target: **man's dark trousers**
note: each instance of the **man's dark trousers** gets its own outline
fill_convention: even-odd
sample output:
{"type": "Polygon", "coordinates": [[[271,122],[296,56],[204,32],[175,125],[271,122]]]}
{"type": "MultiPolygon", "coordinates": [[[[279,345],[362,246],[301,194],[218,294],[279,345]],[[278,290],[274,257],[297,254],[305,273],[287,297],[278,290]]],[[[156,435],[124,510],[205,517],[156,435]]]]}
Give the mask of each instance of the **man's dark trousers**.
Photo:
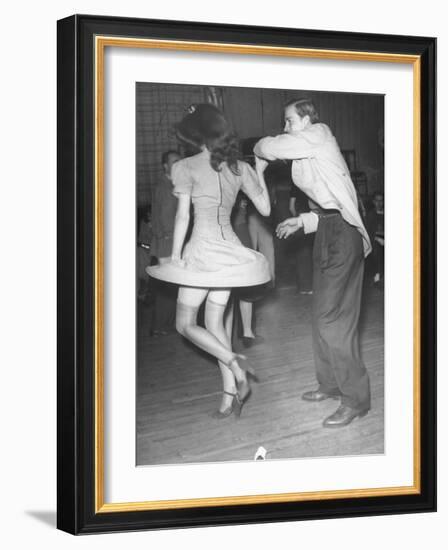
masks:
{"type": "Polygon", "coordinates": [[[364,269],[364,259],[362,238],[357,229],[347,223],[340,214],[333,211],[324,212],[319,215],[319,224],[314,243],[313,258],[314,271],[313,278],[313,311],[312,318],[314,358],[319,389],[324,392],[341,396],[341,403],[358,410],[370,409],[370,392],[369,377],[360,355],[358,332],[364,269]]]}

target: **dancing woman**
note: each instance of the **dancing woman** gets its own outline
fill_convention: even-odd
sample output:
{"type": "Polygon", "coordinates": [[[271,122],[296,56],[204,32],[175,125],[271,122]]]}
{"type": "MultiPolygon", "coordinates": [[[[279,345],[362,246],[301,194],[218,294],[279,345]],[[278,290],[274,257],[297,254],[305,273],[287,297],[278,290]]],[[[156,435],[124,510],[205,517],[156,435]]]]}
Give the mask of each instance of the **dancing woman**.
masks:
{"type": "Polygon", "coordinates": [[[235,287],[259,285],[270,281],[269,265],[264,256],[243,246],[232,229],[230,215],[238,193],[240,189],[250,198],[259,212],[265,216],[270,215],[270,202],[263,176],[267,163],[259,158],[255,171],[246,163],[238,160],[238,144],[223,114],[211,104],[200,104],[190,107],[189,112],[176,127],[178,139],[201,152],[174,164],[172,174],[174,192],[178,198],[171,261],[163,265],[147,267],[147,271],[153,277],[180,285],[177,302],[176,325],[178,332],[200,348],[211,354],[218,360],[223,382],[222,402],[214,417],[225,418],[235,412],[238,416],[251,393],[250,382],[253,372],[245,363],[246,357],[232,351],[229,331],[225,327],[224,317],[231,290],[235,287]],[[184,243],[189,223],[191,201],[194,206],[194,222],[191,238],[184,248],[184,243]],[[198,309],[205,300],[205,329],[197,324],[198,309]]]}

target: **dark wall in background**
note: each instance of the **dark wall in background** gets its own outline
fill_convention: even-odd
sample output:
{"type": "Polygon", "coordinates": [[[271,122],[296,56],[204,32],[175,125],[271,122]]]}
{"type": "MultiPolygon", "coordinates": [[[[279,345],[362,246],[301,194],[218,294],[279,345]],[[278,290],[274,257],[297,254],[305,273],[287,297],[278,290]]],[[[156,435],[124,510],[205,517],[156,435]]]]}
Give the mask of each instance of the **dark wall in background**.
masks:
{"type": "MultiPolygon", "coordinates": [[[[369,194],[375,190],[384,188],[383,166],[384,98],[380,95],[358,94],[297,90],[280,90],[230,87],[220,87],[219,91],[223,110],[240,138],[278,134],[283,130],[283,105],[290,99],[306,96],[312,98],[319,112],[321,121],[329,125],[338,140],[341,149],[354,150],[356,154],[356,170],[364,172],[367,178],[367,190],[369,194]]],[[[163,151],[178,147],[173,130],[174,123],[180,120],[185,113],[188,106],[194,103],[208,101],[207,87],[165,84],[137,83],[136,93],[137,195],[139,204],[151,202],[151,187],[161,174],[160,156],[163,151]]]]}
{"type": "Polygon", "coordinates": [[[179,148],[173,129],[175,123],[182,119],[186,112],[187,107],[193,103],[200,103],[206,100],[203,86],[191,86],[164,84],[136,83],[136,168],[137,190],[137,201],[139,205],[151,202],[151,191],[152,187],[162,173],[161,156],[164,151],[179,148]]]}

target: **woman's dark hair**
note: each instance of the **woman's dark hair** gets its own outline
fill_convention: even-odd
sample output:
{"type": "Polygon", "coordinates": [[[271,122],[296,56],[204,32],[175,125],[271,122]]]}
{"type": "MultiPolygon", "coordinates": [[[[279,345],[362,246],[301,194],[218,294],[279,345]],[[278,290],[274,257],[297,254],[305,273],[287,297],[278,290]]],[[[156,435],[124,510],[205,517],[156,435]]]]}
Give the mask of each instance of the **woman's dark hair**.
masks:
{"type": "Polygon", "coordinates": [[[285,105],[285,109],[293,105],[298,115],[302,118],[308,115],[312,124],[319,121],[319,116],[317,111],[311,99],[307,98],[301,98],[288,101],[285,105]]]}
{"type": "Polygon", "coordinates": [[[210,164],[215,171],[219,171],[219,167],[222,162],[226,162],[231,171],[238,176],[238,166],[239,148],[237,138],[232,132],[226,119],[221,111],[212,104],[194,104],[189,109],[189,113],[175,126],[177,137],[182,141],[199,149],[204,144],[211,153],[210,164]]]}
{"type": "Polygon", "coordinates": [[[169,160],[169,157],[172,155],[180,156],[179,152],[178,151],[173,149],[174,150],[169,150],[162,153],[161,160],[162,165],[167,164],[169,160]]]}

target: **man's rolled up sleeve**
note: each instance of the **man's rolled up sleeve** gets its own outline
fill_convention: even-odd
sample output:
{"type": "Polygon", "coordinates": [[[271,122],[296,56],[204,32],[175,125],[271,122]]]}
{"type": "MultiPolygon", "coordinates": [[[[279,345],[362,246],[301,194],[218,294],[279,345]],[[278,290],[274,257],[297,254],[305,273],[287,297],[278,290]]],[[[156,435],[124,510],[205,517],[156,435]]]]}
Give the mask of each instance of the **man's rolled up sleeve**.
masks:
{"type": "Polygon", "coordinates": [[[300,140],[287,134],[282,134],[275,137],[265,137],[258,141],[254,148],[254,152],[257,156],[265,159],[271,161],[279,159],[283,160],[300,158],[301,154],[300,140]]]}
{"type": "Polygon", "coordinates": [[[319,216],[314,212],[309,212],[307,213],[303,213],[300,215],[301,221],[302,219],[304,232],[306,234],[312,233],[317,231],[319,220],[319,216]]]}
{"type": "Polygon", "coordinates": [[[277,157],[273,155],[272,151],[273,147],[271,147],[271,141],[275,139],[271,137],[265,137],[258,141],[255,146],[253,151],[256,156],[263,158],[267,160],[272,161],[277,159],[277,157]]]}
{"type": "MultiPolygon", "coordinates": [[[[254,154],[269,161],[278,160],[295,160],[315,156],[316,148],[320,146],[320,142],[318,139],[316,142],[306,139],[304,131],[304,136],[300,136],[287,134],[281,134],[275,137],[265,137],[258,141],[254,148],[254,154]]],[[[318,138],[322,136],[312,134],[313,138],[318,138]]]]}

